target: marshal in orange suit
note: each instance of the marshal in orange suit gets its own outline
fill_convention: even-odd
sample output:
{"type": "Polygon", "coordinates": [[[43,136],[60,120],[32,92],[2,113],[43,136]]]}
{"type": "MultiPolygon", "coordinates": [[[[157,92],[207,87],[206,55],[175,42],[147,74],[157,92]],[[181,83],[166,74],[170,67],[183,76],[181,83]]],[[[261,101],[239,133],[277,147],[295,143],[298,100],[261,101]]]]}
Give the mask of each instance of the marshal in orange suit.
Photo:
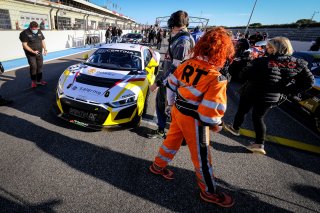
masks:
{"type": "Polygon", "coordinates": [[[171,92],[168,92],[168,106],[172,105],[171,115],[172,119],[169,131],[167,137],[164,141],[153,163],[150,167],[150,171],[167,179],[173,179],[173,172],[166,167],[174,157],[181,145],[183,138],[185,138],[191,155],[191,159],[194,165],[198,184],[200,188],[200,196],[204,201],[216,204],[223,207],[229,207],[233,206],[234,202],[233,198],[228,194],[217,189],[211,161],[209,142],[209,130],[218,131],[222,128],[222,118],[226,110],[227,104],[227,97],[226,93],[227,79],[218,71],[223,67],[227,60],[232,60],[234,53],[234,47],[230,36],[225,29],[219,27],[208,31],[197,43],[192,52],[191,58],[179,65],[175,72],[169,76],[167,85],[171,92]],[[173,94],[177,97],[173,100],[173,94]]]}

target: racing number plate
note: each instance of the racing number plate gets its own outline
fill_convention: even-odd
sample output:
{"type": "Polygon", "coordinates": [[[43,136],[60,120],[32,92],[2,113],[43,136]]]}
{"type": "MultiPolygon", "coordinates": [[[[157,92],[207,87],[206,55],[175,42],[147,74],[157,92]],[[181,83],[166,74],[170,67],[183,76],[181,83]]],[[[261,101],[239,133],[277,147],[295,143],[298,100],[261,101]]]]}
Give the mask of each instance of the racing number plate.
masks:
{"type": "Polygon", "coordinates": [[[86,119],[92,121],[96,121],[97,117],[97,114],[83,111],[72,108],[70,108],[69,113],[74,116],[86,119]]]}

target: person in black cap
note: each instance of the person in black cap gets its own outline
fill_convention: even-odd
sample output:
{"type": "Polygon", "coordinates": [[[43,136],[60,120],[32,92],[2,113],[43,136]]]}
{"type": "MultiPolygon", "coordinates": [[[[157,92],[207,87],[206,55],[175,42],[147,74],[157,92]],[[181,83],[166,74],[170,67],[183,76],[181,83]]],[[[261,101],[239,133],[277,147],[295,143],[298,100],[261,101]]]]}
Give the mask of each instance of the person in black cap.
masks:
{"type": "Polygon", "coordinates": [[[43,82],[42,77],[43,55],[46,55],[47,53],[46,45],[44,39],[45,39],[41,31],[38,27],[39,27],[37,22],[33,21],[31,22],[30,23],[29,28],[21,32],[19,37],[21,42],[30,66],[30,70],[31,80],[32,81],[31,86],[33,88],[37,87],[37,85],[45,85],[48,83],[44,81],[43,82]]]}

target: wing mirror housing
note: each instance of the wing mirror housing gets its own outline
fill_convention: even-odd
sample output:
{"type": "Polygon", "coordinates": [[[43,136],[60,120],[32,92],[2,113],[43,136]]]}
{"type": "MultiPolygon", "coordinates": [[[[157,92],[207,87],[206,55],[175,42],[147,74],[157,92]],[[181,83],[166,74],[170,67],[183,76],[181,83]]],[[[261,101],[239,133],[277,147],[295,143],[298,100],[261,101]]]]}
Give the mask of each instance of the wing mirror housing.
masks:
{"type": "Polygon", "coordinates": [[[88,54],[83,54],[82,57],[83,60],[87,60],[89,58],[88,54]]]}

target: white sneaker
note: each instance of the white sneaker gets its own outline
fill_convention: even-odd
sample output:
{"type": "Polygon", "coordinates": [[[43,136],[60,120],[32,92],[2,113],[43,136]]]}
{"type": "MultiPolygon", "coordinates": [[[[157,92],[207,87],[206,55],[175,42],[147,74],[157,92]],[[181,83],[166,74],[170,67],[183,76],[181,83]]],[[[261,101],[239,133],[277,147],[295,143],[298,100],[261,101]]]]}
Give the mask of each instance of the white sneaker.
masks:
{"type": "Polygon", "coordinates": [[[266,155],[266,152],[264,148],[264,145],[262,144],[251,143],[250,145],[246,146],[246,150],[247,149],[254,153],[266,155]]]}

